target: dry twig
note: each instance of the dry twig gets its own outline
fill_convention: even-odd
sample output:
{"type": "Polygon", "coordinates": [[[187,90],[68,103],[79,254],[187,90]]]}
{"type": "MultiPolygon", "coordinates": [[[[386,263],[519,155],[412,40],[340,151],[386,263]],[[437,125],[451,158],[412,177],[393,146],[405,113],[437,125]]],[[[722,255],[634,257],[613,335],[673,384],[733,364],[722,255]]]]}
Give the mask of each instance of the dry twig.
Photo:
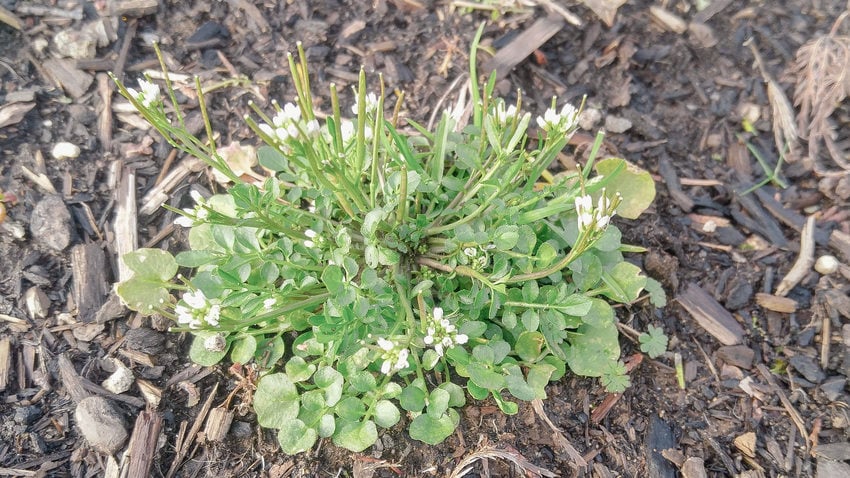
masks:
{"type": "Polygon", "coordinates": [[[825,145],[833,161],[845,170],[850,170],[850,161],[845,159],[836,142],[837,134],[836,125],[829,119],[837,107],[850,93],[850,78],[847,73],[850,69],[850,36],[838,36],[837,30],[850,13],[846,10],[836,20],[829,34],[811,40],[798,49],[791,73],[797,78],[794,96],[795,105],[800,107],[797,119],[800,137],[808,140],[808,153],[817,170],[817,157],[820,149],[821,141],[825,145]]]}
{"type": "Polygon", "coordinates": [[[554,477],[559,476],[548,470],[540,467],[531,463],[527,460],[515,450],[511,449],[501,449],[490,446],[484,446],[462,459],[453,470],[448,478],[461,478],[471,471],[472,464],[479,460],[486,459],[501,459],[509,461],[522,470],[526,476],[535,476],[554,477]]]}

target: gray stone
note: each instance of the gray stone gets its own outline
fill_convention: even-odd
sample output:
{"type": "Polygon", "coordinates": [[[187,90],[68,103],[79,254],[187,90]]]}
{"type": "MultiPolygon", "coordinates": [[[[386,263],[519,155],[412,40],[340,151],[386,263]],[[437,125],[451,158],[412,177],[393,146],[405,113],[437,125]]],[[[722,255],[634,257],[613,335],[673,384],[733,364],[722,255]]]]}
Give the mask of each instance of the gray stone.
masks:
{"type": "Polygon", "coordinates": [[[30,227],[33,238],[43,244],[58,252],[62,251],[70,245],[72,230],[71,215],[60,196],[56,195],[48,195],[38,202],[33,209],[30,220],[30,227]]]}
{"type": "Polygon", "coordinates": [[[829,400],[834,402],[840,397],[844,390],[846,383],[846,378],[838,377],[831,377],[820,386],[821,389],[829,400]]]}
{"type": "Polygon", "coordinates": [[[798,372],[808,381],[816,384],[821,382],[824,378],[824,373],[813,358],[803,355],[796,355],[789,359],[790,363],[797,372],[798,372]]]}
{"type": "MultiPolygon", "coordinates": [[[[832,460],[841,461],[850,460],[850,443],[846,442],[837,442],[833,443],[821,444],[815,447],[814,451],[817,457],[832,460]]],[[[849,474],[845,476],[850,476],[849,474]]]]}
{"type": "Polygon", "coordinates": [[[845,478],[850,476],[850,465],[845,463],[822,458],[818,460],[817,465],[816,478],[845,478]]]}
{"type": "Polygon", "coordinates": [[[121,449],[128,437],[125,420],[117,409],[105,398],[97,396],[91,396],[80,401],[75,412],[75,419],[82,434],[93,448],[100,452],[111,455],[121,449]]]}

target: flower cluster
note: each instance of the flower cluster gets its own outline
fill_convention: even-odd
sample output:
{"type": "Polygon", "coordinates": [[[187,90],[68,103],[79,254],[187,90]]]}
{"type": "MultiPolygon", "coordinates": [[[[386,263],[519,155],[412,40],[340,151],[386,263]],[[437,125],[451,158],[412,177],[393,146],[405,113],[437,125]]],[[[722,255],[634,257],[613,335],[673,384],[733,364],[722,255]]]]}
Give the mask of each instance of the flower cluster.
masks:
{"type": "Polygon", "coordinates": [[[392,371],[399,371],[409,366],[408,358],[410,351],[406,348],[401,348],[400,344],[394,342],[390,340],[382,338],[377,338],[377,345],[382,351],[380,357],[383,361],[381,368],[381,373],[388,374],[392,371]]]}
{"type": "Polygon", "coordinates": [[[591,195],[583,195],[575,198],[575,204],[579,229],[582,232],[589,228],[593,228],[597,230],[604,230],[609,223],[611,218],[616,212],[616,208],[622,199],[619,192],[612,201],[605,193],[605,189],[603,188],[597,202],[597,206],[594,210],[591,195]]]}
{"type": "Polygon", "coordinates": [[[209,215],[209,211],[206,206],[206,199],[197,191],[193,189],[190,191],[190,195],[196,204],[194,208],[183,208],[184,215],[179,216],[174,220],[174,224],[184,227],[192,227],[197,223],[203,222],[209,215]]]}
{"type": "Polygon", "coordinates": [[[559,132],[568,132],[575,128],[578,123],[579,115],[579,111],[572,105],[568,103],[562,107],[560,113],[553,108],[547,109],[543,116],[538,116],[536,120],[539,127],[548,132],[558,131],[559,132]]]}
{"type": "Polygon", "coordinates": [[[517,115],[517,109],[515,105],[511,105],[505,108],[505,101],[497,101],[494,109],[492,113],[492,116],[495,122],[501,126],[504,126],[512,121],[517,115]]]}
{"type": "Polygon", "coordinates": [[[218,327],[221,308],[220,304],[212,304],[207,298],[201,290],[197,290],[184,293],[182,297],[183,304],[178,304],[175,308],[175,313],[179,324],[187,326],[192,329],[197,329],[206,324],[213,327],[218,327]]]}
{"type": "Polygon", "coordinates": [[[302,131],[309,138],[315,138],[320,130],[320,126],[317,120],[302,121],[302,116],[301,109],[293,103],[286,103],[272,118],[272,126],[266,123],[262,123],[258,125],[259,130],[277,143],[284,143],[291,138],[299,138],[302,131]]]}
{"type": "MultiPolygon", "coordinates": [[[[365,98],[365,110],[367,114],[372,114],[377,110],[378,106],[378,100],[376,95],[373,91],[364,96],[365,98]]],[[[359,109],[359,96],[355,93],[355,102],[351,108],[352,112],[355,116],[358,115],[359,109]]]]}
{"type": "Polygon", "coordinates": [[[127,88],[128,93],[145,108],[149,108],[160,101],[160,89],[158,85],[144,79],[139,79],[138,81],[141,91],[131,88],[127,88]]]}
{"type": "Polygon", "coordinates": [[[443,309],[439,307],[435,307],[427,328],[427,334],[423,340],[426,345],[433,345],[439,356],[443,356],[446,350],[457,344],[461,345],[467,343],[468,339],[467,335],[458,333],[456,327],[449,319],[445,318],[443,309]]]}

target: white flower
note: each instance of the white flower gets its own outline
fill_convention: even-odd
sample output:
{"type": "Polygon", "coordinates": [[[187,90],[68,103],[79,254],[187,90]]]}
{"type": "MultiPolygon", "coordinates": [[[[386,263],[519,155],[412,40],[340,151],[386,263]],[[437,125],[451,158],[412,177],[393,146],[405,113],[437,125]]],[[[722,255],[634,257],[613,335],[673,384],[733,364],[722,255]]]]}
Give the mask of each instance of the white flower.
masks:
{"type": "Polygon", "coordinates": [[[584,231],[591,223],[593,219],[593,211],[592,198],[588,195],[575,197],[575,204],[578,222],[579,231],[584,231]]]}
{"type": "Polygon", "coordinates": [[[547,109],[542,117],[538,116],[536,120],[539,127],[549,132],[556,130],[563,132],[567,132],[571,130],[577,125],[578,119],[578,113],[575,107],[568,103],[562,107],[560,113],[552,108],[547,109]]]}
{"type": "Polygon", "coordinates": [[[200,289],[196,291],[190,291],[183,294],[182,298],[185,303],[189,305],[189,307],[196,309],[201,309],[207,307],[207,299],[205,295],[200,289]]]}
{"type": "Polygon", "coordinates": [[[455,337],[455,343],[458,344],[466,344],[468,341],[468,336],[465,334],[457,334],[455,337]]]}
{"type": "Polygon", "coordinates": [[[615,213],[616,207],[620,201],[620,197],[618,192],[617,199],[613,200],[608,197],[604,188],[603,188],[597,202],[597,206],[594,210],[591,197],[587,195],[576,197],[575,202],[578,225],[580,232],[592,226],[595,230],[600,231],[604,230],[610,222],[611,218],[615,213]]]}
{"type": "Polygon", "coordinates": [[[394,347],[394,343],[384,338],[378,338],[377,341],[377,345],[382,349],[385,351],[391,351],[394,347]]]}
{"type": "Polygon", "coordinates": [[[215,305],[211,305],[209,309],[204,317],[204,319],[210,326],[215,327],[219,326],[220,312],[220,305],[216,304],[215,305]]]}
{"type": "Polygon", "coordinates": [[[159,102],[160,98],[160,90],[159,86],[144,79],[139,79],[138,81],[141,92],[131,88],[127,89],[128,93],[145,108],[149,108],[154,104],[159,102]]]}
{"type": "Polygon", "coordinates": [[[477,254],[477,249],[472,247],[468,247],[463,249],[464,254],[469,257],[475,257],[477,254]]]}
{"type": "Polygon", "coordinates": [[[314,139],[318,137],[320,132],[320,126],[318,120],[311,120],[306,123],[305,132],[308,139],[314,139]]]}
{"type": "Polygon", "coordinates": [[[185,214],[178,217],[174,220],[174,224],[183,227],[193,227],[196,222],[202,221],[209,216],[209,212],[206,207],[206,201],[200,193],[194,189],[190,191],[190,195],[196,204],[194,208],[184,208],[183,211],[185,214]]]}
{"type": "Polygon", "coordinates": [[[431,315],[428,319],[427,333],[423,340],[426,345],[432,345],[439,356],[443,356],[446,350],[457,344],[462,344],[468,342],[468,337],[464,334],[458,334],[456,325],[451,322],[448,318],[444,317],[444,313],[443,309],[439,307],[435,307],[431,315]]]}
{"type": "Polygon", "coordinates": [[[383,361],[381,368],[381,373],[388,374],[392,371],[399,371],[409,366],[408,358],[410,353],[407,348],[401,349],[399,344],[384,338],[378,338],[376,342],[378,346],[383,352],[380,356],[383,361]]]}
{"type": "Polygon", "coordinates": [[[397,360],[395,364],[395,370],[401,370],[409,366],[408,358],[409,356],[409,350],[405,348],[399,352],[397,360]]]}
{"type": "Polygon", "coordinates": [[[309,238],[312,239],[317,237],[317,233],[313,230],[311,229],[307,229],[304,231],[304,235],[309,238]]]}
{"type": "Polygon", "coordinates": [[[269,310],[275,305],[277,301],[276,298],[268,298],[263,301],[263,306],[265,310],[269,310]]]}
{"type": "Polygon", "coordinates": [[[505,103],[502,101],[498,101],[493,112],[494,121],[503,126],[505,125],[516,116],[517,110],[515,105],[510,105],[506,111],[505,107],[505,103]]]}
{"type": "MultiPolygon", "coordinates": [[[[367,114],[371,113],[377,110],[378,104],[378,100],[376,94],[373,92],[369,92],[365,97],[365,110],[367,114]]],[[[355,103],[351,108],[354,115],[357,115],[359,111],[359,95],[357,95],[355,99],[355,103]]]]}
{"type": "Polygon", "coordinates": [[[305,240],[304,243],[305,247],[310,248],[311,248],[315,247],[315,243],[313,241],[309,240],[305,240]]]}

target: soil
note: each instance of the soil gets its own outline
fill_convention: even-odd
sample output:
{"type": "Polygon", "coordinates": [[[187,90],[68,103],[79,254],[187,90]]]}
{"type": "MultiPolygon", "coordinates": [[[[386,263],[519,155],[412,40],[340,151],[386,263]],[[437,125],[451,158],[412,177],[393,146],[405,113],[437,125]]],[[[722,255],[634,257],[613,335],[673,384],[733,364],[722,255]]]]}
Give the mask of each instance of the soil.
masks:
{"type": "MultiPolygon", "coordinates": [[[[788,296],[797,303],[793,313],[773,311],[757,303],[758,293],[771,293],[794,262],[802,240],[799,230],[777,220],[766,202],[774,198],[787,211],[817,217],[820,230],[848,233],[847,201],[799,162],[783,167],[786,190],[769,183],[747,196],[741,193],[765,175],[743,144],[747,140],[773,165],[777,159],[768,89],[745,40],[753,38],[767,70],[792,95],[788,69],[799,46],[828,31],[847,5],[843,1],[630,1],[621,6],[610,26],[581,4],[568,6],[583,25],[567,24],[497,82],[497,91],[511,99],[521,90],[526,111],[543,112],[554,96],[601,113],[563,154],[564,165],[579,159],[596,130],[606,127],[605,153],[624,157],[656,175],[658,195],[649,213],[634,221],[618,219],[626,241],[648,250],[630,257],[665,286],[670,302],[661,310],[644,301],[619,310],[624,358],[641,353],[630,331],[659,325],[670,338],[668,354],[636,361],[631,387],[621,396],[608,396],[598,382],[569,375],[549,387],[544,413],[589,464],[580,468],[529,403],[507,418],[491,402],[473,402],[465,408],[458,432],[437,447],[413,441],[398,427],[361,455],[322,442],[310,452],[290,457],[279,452],[273,433],[259,428],[241,393],[230,403],[236,417],[223,441],[204,440],[177,450],[210,396],[218,407],[240,381],[225,365],[208,369],[190,366],[187,337],[164,332],[168,324],[101,308],[117,275],[116,230],[126,218],[116,213],[121,167],[134,169],[138,199],[153,188],[160,174],[181,162],[162,139],[128,116],[104,71],[119,71],[130,83],[156,65],[151,42],[159,40],[171,72],[199,76],[206,85],[239,77],[250,81],[218,89],[206,97],[220,143],[253,141],[242,121],[250,99],[268,109],[270,99],[289,100],[294,94],[285,57],[301,41],[309,56],[317,109],[329,110],[328,84],[348,92],[362,64],[373,83],[380,72],[393,99],[404,90],[402,117],[424,122],[458,96],[455,80],[467,74],[469,46],[479,22],[486,22],[480,62],[548,13],[541,7],[495,16],[442,1],[376,0],[161,2],[0,1],[22,21],[20,32],[0,22],[0,103],[34,103],[21,119],[0,128],[0,189],[7,194],[0,243],[0,347],[0,405],[0,476],[112,476],[127,456],[101,454],[83,440],[73,413],[81,392],[109,397],[132,429],[147,405],[138,387],[116,396],[97,387],[114,370],[116,358],[162,395],[157,407],[147,407],[164,420],[155,441],[150,476],[221,477],[447,476],[482,446],[492,446],[556,476],[850,476],[850,399],[845,388],[850,348],[846,277],[809,272],[788,296]],[[739,345],[725,344],[702,326],[708,320],[674,300],[691,287],[701,289],[744,330],[739,345]],[[72,61],[69,77],[58,78],[51,60],[68,54],[66,47],[86,43],[73,36],[100,18],[113,18],[101,44],[72,61]],[[82,149],[78,157],[56,159],[50,154],[58,142],[70,142],[82,149]],[[650,9],[662,6],[686,22],[679,32],[650,9]],[[674,365],[680,356],[684,382],[680,389],[674,365]],[[104,115],[105,96],[111,98],[112,116],[104,115]],[[606,416],[596,416],[603,404],[614,402],[606,416]],[[148,9],[119,10],[129,4],[146,5],[148,9]]],[[[139,245],[176,249],[183,238],[168,229],[174,216],[161,208],[138,216],[139,245]]],[[[530,476],[503,458],[475,460],[465,476],[530,476]]],[[[169,203],[180,207],[189,184],[218,189],[209,173],[193,171],[172,193],[169,203]]],[[[197,100],[188,89],[178,92],[187,112],[197,115],[197,100]]],[[[846,263],[850,258],[823,242],[815,255],[833,254],[846,263]]],[[[841,109],[834,120],[846,127],[848,115],[841,109]]]]}

